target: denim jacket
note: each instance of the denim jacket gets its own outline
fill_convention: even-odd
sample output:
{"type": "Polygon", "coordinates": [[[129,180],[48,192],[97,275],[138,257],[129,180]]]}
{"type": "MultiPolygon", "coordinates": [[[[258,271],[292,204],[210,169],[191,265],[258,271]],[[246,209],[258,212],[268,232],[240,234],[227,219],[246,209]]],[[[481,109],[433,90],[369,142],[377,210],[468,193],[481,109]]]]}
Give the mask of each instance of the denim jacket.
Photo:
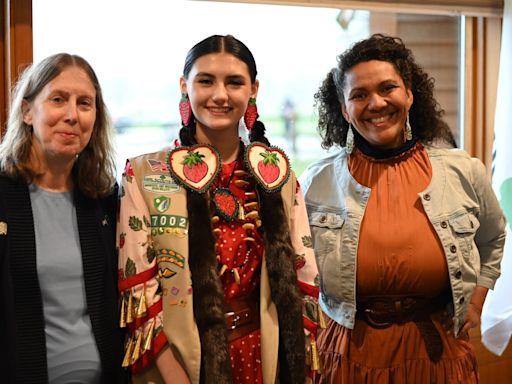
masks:
{"type": "MultiPolygon", "coordinates": [[[[442,149],[426,147],[432,168],[432,179],[427,188],[418,194],[424,209],[442,244],[447,263],[452,294],[454,315],[454,330],[457,335],[463,323],[464,316],[474,288],[477,285],[492,289],[499,276],[505,238],[505,219],[487,176],[485,168],[481,161],[458,149],[442,149]]],[[[351,329],[354,325],[356,308],[356,262],[360,227],[371,189],[360,184],[353,178],[348,169],[347,151],[341,150],[310,165],[301,176],[300,181],[304,192],[320,278],[320,305],[327,315],[340,324],[351,329]]]]}

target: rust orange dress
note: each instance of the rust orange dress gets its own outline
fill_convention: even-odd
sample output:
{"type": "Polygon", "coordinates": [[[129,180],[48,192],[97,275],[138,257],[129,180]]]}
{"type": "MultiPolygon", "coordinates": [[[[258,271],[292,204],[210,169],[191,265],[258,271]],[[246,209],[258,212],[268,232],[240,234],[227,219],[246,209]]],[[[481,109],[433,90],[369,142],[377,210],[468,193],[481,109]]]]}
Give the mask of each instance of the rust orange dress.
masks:
{"type": "MultiPolygon", "coordinates": [[[[430,183],[432,170],[426,151],[420,143],[410,150],[392,158],[380,160],[367,156],[355,148],[349,159],[349,168],[352,175],[361,184],[372,189],[361,227],[357,258],[356,291],[357,300],[369,296],[402,295],[411,296],[416,295],[433,297],[450,291],[446,260],[440,243],[424,211],[418,196],[430,183]]],[[[385,384],[478,383],[478,375],[475,354],[469,340],[454,337],[453,333],[444,330],[437,317],[433,315],[432,320],[440,333],[444,349],[441,360],[435,363],[430,360],[422,337],[414,322],[377,329],[369,326],[364,320],[356,318],[354,330],[350,330],[331,320],[318,337],[318,349],[324,364],[323,374],[317,379],[317,383],[356,384],[385,384]]]]}

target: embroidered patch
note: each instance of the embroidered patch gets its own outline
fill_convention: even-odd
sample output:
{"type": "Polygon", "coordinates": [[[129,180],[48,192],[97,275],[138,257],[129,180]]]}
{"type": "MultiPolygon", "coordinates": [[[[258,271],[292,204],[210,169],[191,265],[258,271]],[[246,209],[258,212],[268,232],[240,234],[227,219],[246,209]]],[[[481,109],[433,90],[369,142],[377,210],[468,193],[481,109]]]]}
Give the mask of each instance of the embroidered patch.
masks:
{"type": "Polygon", "coordinates": [[[187,300],[185,299],[178,299],[180,300],[174,299],[170,299],[168,303],[171,305],[179,305],[183,307],[186,306],[187,302],[187,300]]]}
{"type": "Polygon", "coordinates": [[[254,142],[247,146],[245,153],[245,160],[247,167],[258,183],[265,190],[269,192],[279,191],[289,178],[290,172],[289,160],[285,154],[280,148],[274,147],[269,147],[262,143],[254,142]]]}
{"type": "Polygon", "coordinates": [[[147,159],[148,164],[152,172],[168,172],[168,168],[167,164],[163,161],[155,159],[147,159]]]}
{"type": "Polygon", "coordinates": [[[143,189],[151,192],[158,193],[166,192],[167,193],[174,193],[179,191],[179,186],[170,176],[161,174],[151,174],[149,175],[145,175],[142,183],[143,189]]]}
{"type": "Polygon", "coordinates": [[[157,257],[157,262],[159,263],[164,262],[168,262],[173,264],[181,268],[182,269],[184,269],[185,263],[185,257],[174,251],[170,249],[160,249],[156,252],[158,252],[157,257]]]}
{"type": "Polygon", "coordinates": [[[188,226],[188,218],[183,216],[175,215],[150,215],[151,223],[151,227],[177,228],[181,228],[186,229],[188,226]]]}
{"type": "Polygon", "coordinates": [[[166,268],[159,268],[158,271],[158,276],[161,278],[170,278],[177,274],[177,272],[170,270],[172,269],[166,268]]]}
{"type": "Polygon", "coordinates": [[[165,212],[170,206],[170,198],[169,198],[165,196],[160,196],[153,199],[153,204],[156,210],[161,213],[165,212]]]}
{"type": "Polygon", "coordinates": [[[167,161],[170,173],[174,180],[179,184],[193,191],[200,193],[204,193],[212,184],[220,171],[220,157],[217,151],[211,145],[195,145],[188,147],[178,147],[169,152],[167,161]]]}

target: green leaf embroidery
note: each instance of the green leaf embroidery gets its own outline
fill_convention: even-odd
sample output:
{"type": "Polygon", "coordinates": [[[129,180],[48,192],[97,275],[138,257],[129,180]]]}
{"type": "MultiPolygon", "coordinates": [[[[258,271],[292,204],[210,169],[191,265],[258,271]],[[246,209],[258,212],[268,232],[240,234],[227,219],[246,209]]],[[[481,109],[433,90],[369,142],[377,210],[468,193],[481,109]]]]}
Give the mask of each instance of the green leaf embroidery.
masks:
{"type": "Polygon", "coordinates": [[[134,231],[139,231],[143,229],[142,226],[142,220],[135,216],[130,216],[129,219],[129,227],[134,231]]]}
{"type": "Polygon", "coordinates": [[[305,247],[309,248],[313,248],[312,236],[303,236],[302,238],[302,242],[305,247]]]}
{"type": "Polygon", "coordinates": [[[125,265],[125,277],[129,277],[134,275],[137,273],[136,270],[136,266],[134,262],[129,258],[128,258],[125,265]]]}
{"type": "Polygon", "coordinates": [[[143,215],[143,220],[146,227],[151,227],[150,221],[144,216],[143,215]]]}
{"type": "Polygon", "coordinates": [[[157,254],[157,253],[152,247],[148,247],[147,250],[147,261],[151,263],[155,258],[157,254]]]}
{"type": "Polygon", "coordinates": [[[305,312],[307,317],[313,321],[317,321],[317,304],[311,301],[307,301],[305,304],[305,312]]]}

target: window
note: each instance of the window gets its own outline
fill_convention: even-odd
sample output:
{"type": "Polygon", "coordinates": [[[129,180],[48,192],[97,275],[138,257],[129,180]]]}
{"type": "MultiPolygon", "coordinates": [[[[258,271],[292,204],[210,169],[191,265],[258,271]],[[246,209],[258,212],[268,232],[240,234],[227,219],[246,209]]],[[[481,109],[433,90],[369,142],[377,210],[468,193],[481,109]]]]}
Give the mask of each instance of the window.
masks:
{"type": "MultiPolygon", "coordinates": [[[[121,171],[127,157],[159,149],[172,141],[177,135],[180,120],[178,110],[179,94],[179,81],[186,52],[195,43],[212,34],[232,34],[248,45],[256,59],[260,84],[258,103],[260,117],[267,127],[267,134],[272,144],[283,148],[289,155],[296,173],[300,174],[306,165],[324,154],[317,132],[313,96],[328,71],[336,65],[336,57],[353,43],[376,31],[390,32],[378,22],[382,17],[370,12],[321,8],[174,0],[154,0],[148,3],[130,0],[91,0],[80,5],[66,0],[33,0],[34,62],[51,54],[64,51],[81,55],[91,63],[97,73],[103,88],[106,101],[117,128],[118,167],[121,171]],[[292,136],[286,134],[293,111],[295,115],[296,144],[294,152],[292,136]]],[[[444,61],[431,55],[431,46],[440,42],[432,39],[429,28],[439,29],[439,16],[426,17],[411,15],[397,15],[392,22],[395,33],[401,35],[407,43],[415,44],[419,54],[418,60],[429,61],[429,65],[444,61]],[[421,40],[423,32],[429,37],[430,45],[421,40]]],[[[439,94],[455,100],[450,107],[455,117],[449,123],[457,131],[458,61],[455,57],[454,69],[438,72],[442,78],[440,92],[453,94],[439,94]]],[[[445,17],[451,23],[447,30],[452,34],[447,37],[443,31],[437,36],[458,45],[457,18],[445,17]]],[[[444,53],[453,53],[450,47],[444,53]]]]}

